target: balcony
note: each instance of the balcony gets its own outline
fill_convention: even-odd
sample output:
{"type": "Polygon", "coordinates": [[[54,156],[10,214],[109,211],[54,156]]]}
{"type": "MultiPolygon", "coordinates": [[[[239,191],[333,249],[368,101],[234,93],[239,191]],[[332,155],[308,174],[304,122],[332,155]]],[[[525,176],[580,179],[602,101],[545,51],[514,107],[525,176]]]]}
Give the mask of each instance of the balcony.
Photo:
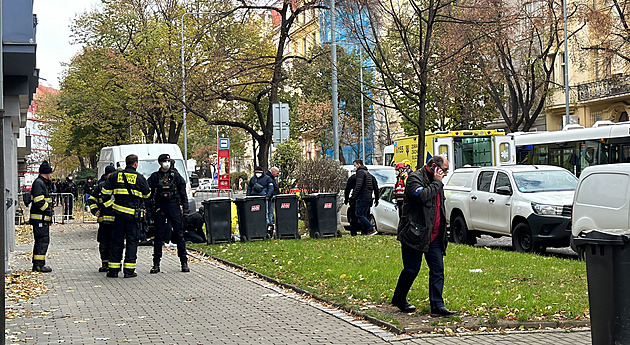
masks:
{"type": "Polygon", "coordinates": [[[578,101],[583,102],[623,95],[630,95],[630,75],[617,74],[612,76],[611,78],[599,80],[592,82],[577,85],[578,91],[578,101]]]}

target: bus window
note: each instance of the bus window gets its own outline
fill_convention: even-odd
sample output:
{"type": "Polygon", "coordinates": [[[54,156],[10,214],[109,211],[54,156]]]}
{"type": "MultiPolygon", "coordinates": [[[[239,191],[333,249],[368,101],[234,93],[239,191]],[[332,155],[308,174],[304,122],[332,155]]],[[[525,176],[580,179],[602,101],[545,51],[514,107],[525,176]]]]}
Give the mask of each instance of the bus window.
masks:
{"type": "Polygon", "coordinates": [[[626,145],[623,145],[621,149],[621,162],[628,163],[630,163],[630,146],[626,145]]]}
{"type": "Polygon", "coordinates": [[[454,146],[455,156],[458,158],[457,167],[460,167],[468,165],[473,166],[492,166],[492,142],[491,137],[479,137],[475,138],[454,138],[454,146]]]}
{"type": "Polygon", "coordinates": [[[598,164],[609,164],[609,146],[611,145],[605,144],[601,144],[600,148],[601,148],[599,157],[599,161],[598,164]]]}
{"type": "Polygon", "coordinates": [[[535,144],[534,148],[532,160],[531,159],[531,164],[549,164],[548,153],[548,148],[546,145],[536,146],[535,144]]]}

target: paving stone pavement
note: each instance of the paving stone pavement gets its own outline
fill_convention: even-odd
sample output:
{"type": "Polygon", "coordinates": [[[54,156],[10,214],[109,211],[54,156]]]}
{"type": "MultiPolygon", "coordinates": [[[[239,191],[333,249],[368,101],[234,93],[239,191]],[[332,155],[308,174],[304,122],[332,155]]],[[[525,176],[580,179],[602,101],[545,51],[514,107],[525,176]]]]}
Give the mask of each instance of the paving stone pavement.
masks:
{"type": "MultiPolygon", "coordinates": [[[[51,244],[46,262],[55,270],[42,276],[51,287],[46,294],[18,305],[32,311],[25,316],[5,321],[9,337],[6,343],[17,342],[28,344],[293,344],[533,344],[575,345],[590,344],[590,331],[582,331],[450,336],[399,336],[339,311],[235,269],[207,259],[192,260],[190,273],[181,273],[175,250],[167,250],[162,260],[162,273],[150,275],[152,247],[139,247],[137,268],[138,278],[106,278],[104,273],[96,272],[100,264],[96,240],[96,224],[76,224],[53,225],[51,231],[51,244]]],[[[10,266],[16,271],[29,270],[31,245],[18,245],[15,252],[11,253],[10,266]]],[[[8,306],[16,306],[15,302],[6,301],[8,306]]]]}

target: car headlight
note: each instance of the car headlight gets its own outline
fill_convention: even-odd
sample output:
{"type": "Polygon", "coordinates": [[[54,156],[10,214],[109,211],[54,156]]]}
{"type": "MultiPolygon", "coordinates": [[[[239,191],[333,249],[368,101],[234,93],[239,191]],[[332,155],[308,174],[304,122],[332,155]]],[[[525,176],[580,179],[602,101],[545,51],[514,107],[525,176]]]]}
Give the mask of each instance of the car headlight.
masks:
{"type": "Polygon", "coordinates": [[[534,213],[538,214],[547,215],[562,215],[563,207],[563,206],[544,204],[533,202],[531,203],[534,213]]]}

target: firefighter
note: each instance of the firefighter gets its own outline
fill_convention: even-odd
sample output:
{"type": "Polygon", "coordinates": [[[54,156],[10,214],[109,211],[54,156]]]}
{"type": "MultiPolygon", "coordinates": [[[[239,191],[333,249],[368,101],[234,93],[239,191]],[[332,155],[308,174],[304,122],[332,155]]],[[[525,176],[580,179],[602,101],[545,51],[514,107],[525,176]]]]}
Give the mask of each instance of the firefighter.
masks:
{"type": "Polygon", "coordinates": [[[399,221],[403,215],[403,210],[405,190],[406,181],[409,174],[409,169],[404,161],[396,164],[395,169],[397,172],[397,181],[395,185],[394,191],[396,202],[396,207],[398,211],[399,217],[399,221]]]}
{"type": "Polygon", "coordinates": [[[153,204],[152,212],[155,226],[153,265],[149,274],[155,274],[160,272],[160,263],[162,255],[162,246],[164,241],[172,240],[177,246],[177,254],[180,260],[182,272],[190,272],[187,261],[186,243],[184,239],[183,222],[183,215],[189,215],[189,208],[186,190],[186,183],[184,179],[174,167],[171,159],[168,154],[161,154],[158,158],[158,162],[160,166],[158,170],[152,173],[148,180],[151,191],[153,204]],[[167,221],[172,226],[172,230],[170,238],[166,238],[169,232],[167,221]]]}
{"type": "Polygon", "coordinates": [[[101,191],[106,181],[112,173],[117,170],[111,165],[105,168],[105,172],[92,192],[87,200],[87,205],[89,208],[91,213],[96,216],[99,226],[97,234],[97,241],[99,244],[99,251],[102,263],[102,265],[99,269],[99,272],[108,272],[109,268],[109,252],[111,240],[112,230],[114,222],[114,212],[111,206],[114,200],[108,196],[102,195],[101,191]]]}
{"type": "Polygon", "coordinates": [[[112,231],[107,277],[116,278],[120,272],[123,250],[123,245],[126,241],[125,255],[123,268],[124,278],[137,277],[136,269],[137,249],[142,222],[145,215],[144,208],[144,201],[151,196],[150,189],[144,176],[136,171],[138,164],[138,155],[130,154],[125,159],[126,169],[111,174],[102,187],[101,192],[105,197],[114,196],[114,200],[108,200],[107,205],[111,204],[115,216],[112,231]]]}
{"type": "Polygon", "coordinates": [[[53,209],[52,199],[50,195],[51,187],[51,177],[53,170],[47,161],[43,161],[39,168],[39,175],[35,180],[32,185],[31,193],[32,203],[30,211],[30,224],[32,225],[34,238],[33,257],[32,261],[33,265],[32,270],[47,273],[53,270],[45,264],[45,259],[48,247],[50,241],[49,228],[52,221],[53,209]]]}

